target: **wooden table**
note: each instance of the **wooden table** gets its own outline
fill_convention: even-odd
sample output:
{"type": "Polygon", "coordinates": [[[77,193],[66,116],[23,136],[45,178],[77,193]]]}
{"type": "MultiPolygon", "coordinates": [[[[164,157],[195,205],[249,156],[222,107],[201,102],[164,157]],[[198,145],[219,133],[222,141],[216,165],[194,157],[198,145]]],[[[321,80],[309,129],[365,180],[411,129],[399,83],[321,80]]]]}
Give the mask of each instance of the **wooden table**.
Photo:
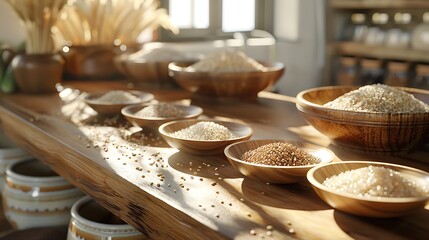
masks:
{"type": "MultiPolygon", "coordinates": [[[[307,182],[285,185],[278,185],[255,181],[244,177],[230,165],[224,156],[195,156],[182,153],[169,147],[156,132],[131,127],[122,118],[104,118],[98,116],[80,100],[78,92],[68,89],[57,95],[0,95],[0,121],[6,134],[22,147],[50,166],[62,176],[151,239],[347,239],[422,239],[429,236],[429,205],[412,215],[391,219],[373,219],[354,216],[332,209],[318,197],[307,182]]],[[[250,125],[255,130],[252,139],[287,139],[304,141],[330,148],[337,156],[336,161],[359,160],[383,161],[407,165],[429,171],[429,151],[428,146],[405,155],[385,156],[343,150],[331,145],[329,140],[306,123],[296,110],[294,98],[270,93],[261,93],[256,102],[224,101],[211,101],[189,98],[190,94],[177,90],[156,90],[142,89],[154,93],[157,99],[164,100],[186,99],[204,109],[204,117],[241,120],[250,125]]],[[[105,89],[127,89],[126,84],[110,82],[101,83],[75,82],[72,87],[85,91],[105,89]]]]}

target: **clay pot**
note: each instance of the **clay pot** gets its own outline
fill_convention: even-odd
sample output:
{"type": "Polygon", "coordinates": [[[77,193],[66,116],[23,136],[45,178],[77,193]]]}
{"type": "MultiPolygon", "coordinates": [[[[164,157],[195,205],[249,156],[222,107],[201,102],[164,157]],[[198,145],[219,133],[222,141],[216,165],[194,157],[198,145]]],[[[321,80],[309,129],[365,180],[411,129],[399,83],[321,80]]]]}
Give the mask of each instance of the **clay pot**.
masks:
{"type": "Polygon", "coordinates": [[[12,164],[6,169],[6,184],[2,194],[4,213],[8,222],[16,229],[25,229],[38,227],[65,226],[70,222],[70,210],[74,203],[85,195],[81,191],[73,186],[64,179],[38,160],[31,159],[12,164]]]}
{"type": "Polygon", "coordinates": [[[62,58],[59,54],[17,54],[12,61],[13,73],[21,92],[33,94],[48,93],[57,93],[56,84],[60,83],[62,78],[64,60],[62,58]]]}
{"type": "Polygon", "coordinates": [[[88,46],[64,46],[61,53],[65,60],[64,76],[66,80],[108,80],[117,79],[121,76],[119,72],[116,68],[113,61],[114,58],[120,51],[117,46],[93,45],[88,46]]]}
{"type": "Polygon", "coordinates": [[[86,196],[81,199],[74,204],[71,211],[71,218],[69,226],[67,240],[73,240],[84,239],[88,240],[105,239],[126,239],[130,240],[145,239],[144,235],[131,226],[127,224],[107,210],[90,197],[86,196]]]}

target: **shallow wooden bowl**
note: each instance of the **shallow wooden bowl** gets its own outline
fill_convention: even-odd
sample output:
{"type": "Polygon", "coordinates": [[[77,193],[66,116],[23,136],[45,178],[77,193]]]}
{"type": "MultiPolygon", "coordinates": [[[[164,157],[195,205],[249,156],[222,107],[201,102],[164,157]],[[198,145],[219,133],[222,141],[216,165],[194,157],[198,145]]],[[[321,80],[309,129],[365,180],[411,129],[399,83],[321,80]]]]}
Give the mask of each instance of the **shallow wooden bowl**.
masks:
{"type": "Polygon", "coordinates": [[[182,120],[170,122],[164,124],[159,127],[159,132],[169,145],[184,152],[197,155],[211,155],[222,154],[226,146],[232,143],[249,139],[253,133],[253,129],[249,126],[245,124],[237,122],[231,121],[223,121],[211,119],[203,119],[197,120],[182,120]],[[171,136],[171,133],[175,132],[182,129],[186,128],[197,123],[202,121],[208,121],[217,123],[226,127],[237,137],[229,140],[207,141],[190,140],[186,139],[178,138],[171,136]]]}
{"type": "MultiPolygon", "coordinates": [[[[352,90],[358,89],[357,87],[345,86],[330,86],[310,89],[300,92],[297,96],[297,108],[304,118],[315,128],[323,134],[330,138],[334,144],[353,149],[378,152],[404,152],[409,150],[419,144],[424,144],[429,142],[429,113],[369,113],[338,110],[327,108],[322,105],[352,90]]],[[[410,88],[400,88],[413,95],[418,99],[429,104],[429,91],[410,88]]]]}
{"type": "Polygon", "coordinates": [[[278,62],[272,64],[262,63],[266,68],[266,71],[244,72],[198,72],[189,70],[186,68],[196,62],[173,62],[169,64],[170,74],[180,87],[199,96],[210,97],[239,98],[256,98],[258,92],[262,91],[274,85],[284,73],[285,69],[284,65],[282,63],[278,62]]]}
{"type": "Polygon", "coordinates": [[[234,143],[225,148],[224,153],[231,165],[244,175],[251,178],[270,183],[282,183],[280,184],[294,183],[306,180],[306,173],[313,167],[322,164],[330,163],[335,157],[334,153],[328,149],[312,144],[302,142],[285,140],[248,140],[245,141],[234,143]],[[285,142],[293,144],[313,155],[320,158],[321,162],[317,164],[301,166],[274,166],[252,163],[242,160],[242,157],[245,152],[255,149],[261,146],[277,142],[285,142]]]}
{"type": "Polygon", "coordinates": [[[108,92],[106,92],[90,93],[86,95],[84,99],[85,103],[91,107],[93,109],[99,114],[104,115],[110,115],[119,114],[121,113],[121,109],[129,105],[145,103],[150,101],[154,99],[154,95],[149,93],[138,91],[127,91],[130,93],[138,97],[140,99],[137,101],[128,102],[120,103],[116,103],[102,102],[95,100],[99,97],[108,92]]]}
{"type": "Polygon", "coordinates": [[[186,119],[195,119],[203,113],[203,109],[197,106],[191,105],[181,105],[177,104],[176,106],[185,112],[187,114],[181,117],[162,118],[156,117],[158,118],[152,117],[140,117],[134,114],[138,113],[137,112],[150,105],[151,104],[144,104],[142,105],[131,105],[126,107],[121,110],[121,113],[126,117],[128,121],[134,125],[142,128],[146,127],[158,129],[159,126],[167,122],[186,119]]]}
{"type": "Polygon", "coordinates": [[[352,214],[361,216],[383,218],[395,217],[405,215],[413,212],[419,209],[423,209],[429,200],[429,195],[422,197],[398,198],[378,197],[360,197],[357,195],[337,192],[322,185],[325,179],[345,171],[370,166],[370,165],[390,168],[401,173],[405,177],[417,183],[429,188],[429,173],[410,167],[393,164],[373,162],[357,161],[349,161],[347,162],[337,162],[313,168],[307,174],[307,178],[318,195],[329,205],[338,210],[352,214]]]}

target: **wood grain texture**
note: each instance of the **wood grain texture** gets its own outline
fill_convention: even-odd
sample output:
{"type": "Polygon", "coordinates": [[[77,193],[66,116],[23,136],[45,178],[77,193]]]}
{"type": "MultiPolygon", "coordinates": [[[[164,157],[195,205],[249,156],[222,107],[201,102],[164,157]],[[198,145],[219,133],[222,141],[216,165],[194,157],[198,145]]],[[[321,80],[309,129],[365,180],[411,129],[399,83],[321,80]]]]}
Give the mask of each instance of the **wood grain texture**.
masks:
{"type": "MultiPolygon", "coordinates": [[[[429,113],[375,113],[357,112],[340,110],[324,107],[323,104],[333,100],[340,96],[358,88],[347,86],[333,86],[331,87],[323,87],[306,90],[298,94],[297,99],[297,107],[300,112],[312,126],[330,138],[338,145],[352,149],[361,149],[373,152],[389,152],[408,151],[417,145],[421,144],[425,144],[429,142],[429,113]]],[[[409,88],[402,89],[414,96],[429,105],[429,91],[409,88]]]]}
{"type": "Polygon", "coordinates": [[[265,71],[243,72],[200,72],[190,71],[185,68],[196,62],[173,62],[169,64],[169,70],[177,84],[184,89],[199,96],[208,97],[238,98],[255,99],[258,93],[274,85],[278,81],[285,71],[285,67],[282,63],[278,62],[272,64],[262,63],[266,69],[265,71]]]}
{"type": "Polygon", "coordinates": [[[405,178],[416,183],[419,186],[429,189],[429,173],[416,169],[400,165],[381,163],[377,163],[361,161],[344,162],[334,163],[322,166],[315,167],[308,172],[308,179],[319,196],[326,202],[333,207],[342,211],[361,216],[387,218],[396,217],[409,214],[425,207],[429,199],[429,196],[402,198],[375,198],[361,197],[356,195],[344,193],[340,193],[330,189],[323,185],[324,180],[337,175],[346,171],[372,166],[388,168],[398,172],[405,178]]]}
{"type": "Polygon", "coordinates": [[[225,148],[230,144],[241,141],[249,139],[253,133],[253,129],[249,126],[247,124],[236,121],[229,121],[213,119],[191,119],[189,120],[181,120],[170,122],[164,124],[159,127],[159,131],[162,136],[166,141],[171,146],[182,151],[192,154],[201,155],[210,155],[223,154],[225,148]],[[202,141],[190,139],[180,138],[173,136],[172,133],[189,127],[200,122],[204,122],[205,121],[213,122],[227,128],[235,137],[230,139],[224,140],[212,140],[202,141]]]}
{"type": "Polygon", "coordinates": [[[133,105],[125,107],[121,111],[122,115],[124,115],[129,122],[135,126],[143,128],[151,128],[157,131],[159,126],[167,122],[188,119],[194,119],[198,117],[203,113],[203,109],[197,106],[191,105],[182,105],[176,104],[176,107],[182,111],[185,115],[178,117],[167,117],[169,118],[161,117],[141,117],[135,114],[151,104],[147,104],[133,105]]]}
{"type": "Polygon", "coordinates": [[[335,156],[333,152],[328,149],[315,145],[303,142],[286,140],[265,139],[263,140],[250,140],[234,143],[226,147],[224,152],[231,165],[241,172],[245,176],[267,183],[279,183],[277,184],[295,183],[305,181],[307,172],[316,165],[290,166],[273,166],[251,163],[241,159],[246,152],[271,143],[284,142],[292,144],[312,154],[320,159],[320,164],[325,164],[334,160],[335,156]]]}
{"type": "Polygon", "coordinates": [[[87,104],[100,115],[115,115],[121,113],[122,108],[123,108],[131,104],[140,104],[152,101],[155,97],[151,94],[146,92],[138,91],[127,91],[130,93],[139,98],[139,100],[138,101],[134,101],[127,103],[112,103],[99,101],[96,99],[100,97],[109,92],[98,92],[88,93],[84,98],[85,103],[87,104]]]}
{"type": "MultiPolygon", "coordinates": [[[[429,230],[429,205],[423,210],[402,218],[382,219],[361,218],[335,210],[321,200],[307,182],[286,185],[268,184],[245,177],[232,167],[224,156],[199,156],[183,153],[169,147],[156,132],[134,132],[125,119],[115,124],[102,124],[105,118],[96,115],[84,104],[75,101],[63,102],[55,95],[36,96],[20,95],[0,95],[0,121],[6,134],[18,144],[48,164],[59,174],[94,198],[101,204],[128,223],[136,227],[150,239],[250,239],[254,238],[277,239],[399,239],[407,238],[423,239],[429,230]]],[[[192,99],[192,103],[204,109],[204,116],[221,120],[237,120],[247,122],[254,131],[251,139],[279,139],[303,141],[330,148],[341,161],[360,160],[395,163],[410,166],[429,171],[427,159],[429,148],[425,146],[417,148],[407,154],[388,156],[365,152],[345,150],[330,143],[329,139],[308,125],[296,109],[294,98],[272,94],[260,93],[256,103],[235,101],[224,104],[213,101],[205,101],[192,99]]],[[[75,87],[86,91],[99,89],[128,89],[127,83],[109,82],[74,82],[75,87]]],[[[188,92],[170,90],[152,91],[157,100],[190,98],[188,92]]]]}

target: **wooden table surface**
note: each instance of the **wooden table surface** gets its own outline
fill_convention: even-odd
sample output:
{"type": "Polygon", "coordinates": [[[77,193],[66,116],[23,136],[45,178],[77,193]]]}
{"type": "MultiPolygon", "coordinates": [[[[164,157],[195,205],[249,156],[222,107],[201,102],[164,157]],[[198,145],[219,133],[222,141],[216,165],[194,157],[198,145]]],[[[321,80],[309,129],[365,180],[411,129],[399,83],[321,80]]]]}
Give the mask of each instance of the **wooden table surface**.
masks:
{"type": "MultiPolygon", "coordinates": [[[[107,118],[99,116],[83,103],[79,93],[111,89],[128,89],[127,84],[112,82],[75,82],[68,84],[78,91],[67,88],[59,94],[45,95],[0,95],[0,121],[4,132],[18,144],[52,167],[55,171],[124,220],[138,229],[150,239],[426,239],[429,235],[429,203],[424,209],[408,216],[390,219],[374,219],[354,216],[333,209],[322,201],[315,193],[308,182],[284,185],[271,184],[248,179],[232,168],[224,156],[195,156],[186,154],[169,147],[156,132],[132,127],[120,116],[107,118]]],[[[255,130],[252,139],[287,139],[304,141],[330,148],[337,156],[336,161],[359,160],[381,161],[406,165],[429,171],[429,146],[415,150],[407,154],[388,156],[344,150],[330,144],[329,140],[306,123],[296,110],[294,98],[270,93],[261,93],[256,102],[224,101],[213,101],[202,99],[191,99],[189,94],[178,90],[161,90],[139,89],[154,93],[157,100],[185,100],[204,109],[203,117],[240,120],[250,125],[255,130]]]]}

